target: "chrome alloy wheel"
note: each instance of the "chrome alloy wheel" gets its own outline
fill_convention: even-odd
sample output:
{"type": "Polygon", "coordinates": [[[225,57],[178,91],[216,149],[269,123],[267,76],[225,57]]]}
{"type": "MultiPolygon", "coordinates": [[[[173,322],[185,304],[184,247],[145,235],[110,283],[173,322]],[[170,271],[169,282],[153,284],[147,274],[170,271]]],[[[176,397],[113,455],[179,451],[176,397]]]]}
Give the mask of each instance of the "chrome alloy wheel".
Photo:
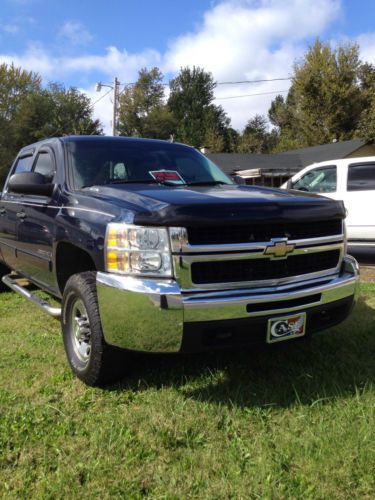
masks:
{"type": "Polygon", "coordinates": [[[87,364],[90,358],[91,350],[91,330],[87,312],[83,302],[81,299],[76,299],[72,306],[70,330],[71,339],[73,348],[79,360],[86,364],[87,364]]]}

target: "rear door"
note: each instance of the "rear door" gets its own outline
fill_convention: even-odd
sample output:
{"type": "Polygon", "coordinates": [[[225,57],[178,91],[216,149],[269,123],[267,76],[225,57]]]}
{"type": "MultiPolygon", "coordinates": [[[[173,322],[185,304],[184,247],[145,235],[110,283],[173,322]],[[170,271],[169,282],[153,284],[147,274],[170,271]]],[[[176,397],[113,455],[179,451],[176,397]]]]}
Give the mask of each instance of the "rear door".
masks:
{"type": "MultiPolygon", "coordinates": [[[[55,277],[52,271],[52,253],[54,221],[58,210],[58,193],[55,191],[51,197],[36,195],[23,195],[23,200],[22,207],[18,216],[19,220],[18,229],[18,266],[23,275],[31,277],[46,288],[54,288],[55,281],[55,277]]],[[[40,173],[45,176],[46,182],[50,183],[54,181],[56,170],[56,162],[53,150],[49,147],[44,145],[38,152],[32,170],[40,173]]]]}
{"type": "Polygon", "coordinates": [[[347,191],[344,198],[344,202],[348,213],[346,221],[347,225],[348,237],[351,240],[375,240],[375,161],[363,162],[357,163],[353,162],[347,166],[346,187],[347,191]]]}
{"type": "MultiPolygon", "coordinates": [[[[17,231],[19,220],[19,214],[21,210],[21,202],[24,200],[22,195],[9,191],[6,182],[0,201],[0,246],[3,259],[10,268],[17,269],[17,231]]],[[[27,172],[31,170],[33,163],[33,150],[19,156],[16,160],[9,177],[15,173],[27,172]]]]}

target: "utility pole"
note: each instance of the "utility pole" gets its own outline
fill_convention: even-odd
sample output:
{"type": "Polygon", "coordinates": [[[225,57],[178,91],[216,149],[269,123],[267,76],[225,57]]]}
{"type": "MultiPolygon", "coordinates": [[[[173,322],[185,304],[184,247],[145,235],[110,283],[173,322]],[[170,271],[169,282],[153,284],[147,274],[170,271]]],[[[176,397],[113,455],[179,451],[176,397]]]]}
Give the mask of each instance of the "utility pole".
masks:
{"type": "Polygon", "coordinates": [[[117,78],[117,77],[114,78],[113,89],[113,113],[112,126],[112,130],[113,136],[117,136],[117,117],[118,107],[119,91],[119,87],[120,83],[117,78]]]}
{"type": "Polygon", "coordinates": [[[97,83],[95,88],[98,93],[102,90],[102,87],[108,87],[112,89],[113,91],[113,108],[112,129],[112,133],[113,137],[118,135],[117,130],[117,119],[119,100],[119,89],[120,83],[116,76],[112,85],[103,84],[100,82],[97,83]]]}

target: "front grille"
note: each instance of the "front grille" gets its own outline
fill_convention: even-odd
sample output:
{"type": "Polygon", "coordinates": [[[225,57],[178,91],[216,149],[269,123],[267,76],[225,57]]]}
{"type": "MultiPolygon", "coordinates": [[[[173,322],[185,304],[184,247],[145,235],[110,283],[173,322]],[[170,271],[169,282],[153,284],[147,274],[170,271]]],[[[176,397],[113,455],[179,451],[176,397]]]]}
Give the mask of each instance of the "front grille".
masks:
{"type": "Polygon", "coordinates": [[[332,250],[315,253],[294,255],[282,260],[271,260],[267,258],[219,261],[203,262],[196,262],[191,264],[191,270],[192,282],[196,284],[223,283],[253,281],[279,279],[308,274],[335,268],[339,265],[340,250],[332,250]]]}
{"type": "Polygon", "coordinates": [[[234,243],[262,242],[269,241],[273,238],[288,238],[289,240],[315,238],[342,234],[342,220],[323,220],[325,221],[301,222],[280,222],[273,224],[267,223],[210,227],[193,227],[187,228],[188,232],[188,241],[192,245],[236,244],[234,243]]]}

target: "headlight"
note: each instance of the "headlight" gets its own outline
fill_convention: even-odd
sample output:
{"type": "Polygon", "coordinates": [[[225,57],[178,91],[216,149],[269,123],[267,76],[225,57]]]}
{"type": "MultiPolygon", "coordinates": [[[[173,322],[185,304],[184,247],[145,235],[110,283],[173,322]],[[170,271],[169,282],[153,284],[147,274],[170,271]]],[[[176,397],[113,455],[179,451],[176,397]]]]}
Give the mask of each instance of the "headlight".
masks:
{"type": "Polygon", "coordinates": [[[169,243],[168,233],[166,228],[136,226],[120,223],[111,223],[107,225],[106,246],[106,268],[108,272],[127,274],[142,274],[156,276],[172,277],[172,272],[171,257],[169,243]]]}

